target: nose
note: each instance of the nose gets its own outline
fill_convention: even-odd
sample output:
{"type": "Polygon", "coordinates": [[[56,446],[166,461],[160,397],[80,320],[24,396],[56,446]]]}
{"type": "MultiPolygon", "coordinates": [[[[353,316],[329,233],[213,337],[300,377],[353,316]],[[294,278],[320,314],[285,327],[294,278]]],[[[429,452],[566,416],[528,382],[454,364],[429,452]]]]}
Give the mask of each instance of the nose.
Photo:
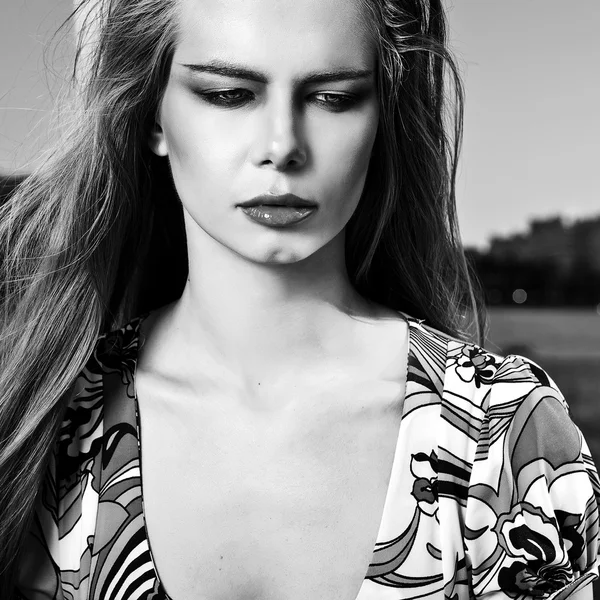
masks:
{"type": "Polygon", "coordinates": [[[261,112],[262,118],[258,120],[256,133],[251,152],[252,162],[257,166],[271,166],[278,170],[297,169],[307,162],[307,150],[305,141],[301,134],[301,117],[292,100],[288,98],[282,93],[266,102],[261,112]]]}

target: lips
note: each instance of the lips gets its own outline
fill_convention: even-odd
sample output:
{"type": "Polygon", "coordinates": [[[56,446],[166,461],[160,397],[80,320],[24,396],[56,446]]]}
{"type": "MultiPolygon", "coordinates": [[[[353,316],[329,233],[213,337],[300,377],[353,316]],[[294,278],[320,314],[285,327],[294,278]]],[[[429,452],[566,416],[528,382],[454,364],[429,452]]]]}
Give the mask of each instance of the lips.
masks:
{"type": "Polygon", "coordinates": [[[237,205],[240,207],[254,207],[258,206],[273,207],[293,207],[298,208],[308,207],[317,208],[317,203],[300,197],[293,194],[276,195],[264,194],[255,197],[237,205]]]}
{"type": "Polygon", "coordinates": [[[305,220],[318,210],[318,204],[293,194],[286,194],[277,196],[269,194],[258,196],[247,201],[237,205],[248,218],[256,223],[270,227],[281,228],[292,226],[305,220]]]}

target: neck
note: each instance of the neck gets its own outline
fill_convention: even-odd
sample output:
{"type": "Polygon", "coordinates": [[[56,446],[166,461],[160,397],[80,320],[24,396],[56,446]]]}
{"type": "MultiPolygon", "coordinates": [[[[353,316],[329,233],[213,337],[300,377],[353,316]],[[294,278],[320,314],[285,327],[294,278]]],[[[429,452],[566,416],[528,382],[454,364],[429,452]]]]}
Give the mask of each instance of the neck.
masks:
{"type": "Polygon", "coordinates": [[[286,264],[268,264],[255,262],[241,256],[202,232],[193,231],[194,224],[187,224],[189,275],[183,295],[172,308],[171,324],[175,326],[187,348],[207,350],[219,362],[241,372],[255,372],[285,364],[298,364],[340,351],[339,325],[350,317],[373,317],[375,311],[372,304],[356,292],[349,279],[345,265],[343,232],[314,254],[303,260],[286,264]]]}

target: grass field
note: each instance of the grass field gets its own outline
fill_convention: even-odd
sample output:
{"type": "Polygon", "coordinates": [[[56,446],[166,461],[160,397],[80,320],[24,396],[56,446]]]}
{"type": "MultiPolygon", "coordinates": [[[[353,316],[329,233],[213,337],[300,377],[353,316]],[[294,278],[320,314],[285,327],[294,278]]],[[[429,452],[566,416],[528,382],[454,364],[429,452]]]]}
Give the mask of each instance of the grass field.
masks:
{"type": "Polygon", "coordinates": [[[561,358],[579,358],[584,357],[600,359],[600,314],[593,308],[575,309],[557,309],[493,308],[489,310],[490,328],[487,346],[493,350],[497,346],[505,353],[507,347],[523,345],[541,356],[561,358]]]}
{"type": "Polygon", "coordinates": [[[537,362],[555,381],[570,405],[573,419],[583,432],[596,462],[600,468],[600,315],[593,309],[548,309],[494,308],[489,310],[490,326],[486,347],[501,354],[514,353],[523,355],[537,362]]]}

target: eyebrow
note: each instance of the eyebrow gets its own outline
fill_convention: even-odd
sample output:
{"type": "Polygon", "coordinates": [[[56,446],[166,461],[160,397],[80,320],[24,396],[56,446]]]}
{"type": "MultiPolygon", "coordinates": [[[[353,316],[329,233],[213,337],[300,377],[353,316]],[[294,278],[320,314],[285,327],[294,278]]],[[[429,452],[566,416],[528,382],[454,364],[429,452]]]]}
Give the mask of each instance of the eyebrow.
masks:
{"type": "MultiPolygon", "coordinates": [[[[182,66],[195,73],[209,73],[232,78],[248,80],[263,83],[268,83],[269,79],[266,75],[260,72],[241,65],[237,65],[226,61],[214,60],[207,63],[199,64],[186,64],[182,63],[182,66]]],[[[373,75],[373,70],[363,69],[346,68],[339,70],[311,72],[294,83],[320,83],[366,79],[373,75]]]]}

